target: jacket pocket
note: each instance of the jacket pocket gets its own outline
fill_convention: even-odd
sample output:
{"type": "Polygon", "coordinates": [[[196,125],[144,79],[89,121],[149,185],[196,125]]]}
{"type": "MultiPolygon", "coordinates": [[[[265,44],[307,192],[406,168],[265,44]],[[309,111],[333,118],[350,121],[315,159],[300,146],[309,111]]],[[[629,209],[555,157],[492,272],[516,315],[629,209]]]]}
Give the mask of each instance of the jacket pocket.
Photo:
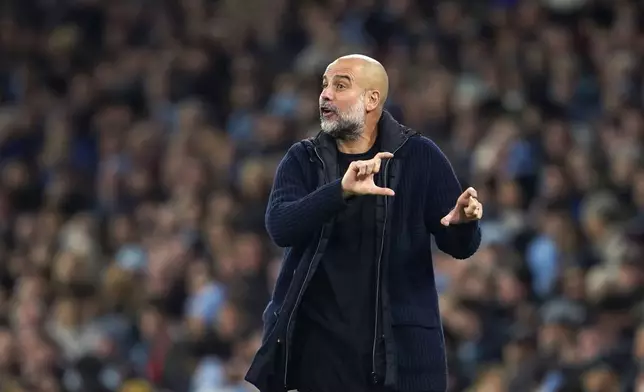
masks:
{"type": "Polygon", "coordinates": [[[447,365],[443,335],[441,327],[432,327],[404,325],[399,325],[392,328],[397,350],[397,359],[398,371],[397,388],[402,391],[418,390],[437,391],[447,391],[447,365]]]}
{"type": "Polygon", "coordinates": [[[283,381],[284,341],[275,337],[275,326],[266,338],[265,336],[265,341],[256,354],[246,375],[245,380],[256,386],[260,391],[267,392],[285,392],[286,390],[283,381]]]}
{"type": "Polygon", "coordinates": [[[276,329],[279,319],[279,311],[273,311],[266,319],[264,323],[264,328],[262,342],[263,344],[270,340],[277,328],[276,329]]]}

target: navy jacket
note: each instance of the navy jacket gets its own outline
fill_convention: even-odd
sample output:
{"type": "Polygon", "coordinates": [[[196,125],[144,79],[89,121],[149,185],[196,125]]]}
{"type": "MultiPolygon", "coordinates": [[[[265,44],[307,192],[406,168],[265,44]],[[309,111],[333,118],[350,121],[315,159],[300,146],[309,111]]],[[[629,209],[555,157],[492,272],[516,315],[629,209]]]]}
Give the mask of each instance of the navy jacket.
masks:
{"type": "MultiPolygon", "coordinates": [[[[385,386],[400,391],[445,391],[447,382],[446,358],[431,253],[431,238],[433,234],[439,249],[458,259],[468,258],[478,249],[481,238],[478,222],[446,227],[440,225],[440,219],[450,211],[463,191],[447,158],[433,142],[399,123],[388,113],[384,111],[378,125],[383,151],[392,152],[395,157],[384,162],[379,175],[382,184],[396,191],[395,197],[379,197],[377,212],[379,254],[378,261],[381,271],[382,326],[385,337],[386,369],[385,386]]],[[[337,149],[334,139],[322,132],[315,138],[296,143],[289,150],[278,167],[266,214],[266,228],[274,243],[285,249],[284,259],[271,300],[264,313],[264,339],[246,376],[247,380],[264,392],[282,392],[288,390],[287,379],[293,332],[300,300],[324,253],[336,214],[346,207],[341,188],[341,178],[337,178],[337,149]]]]}

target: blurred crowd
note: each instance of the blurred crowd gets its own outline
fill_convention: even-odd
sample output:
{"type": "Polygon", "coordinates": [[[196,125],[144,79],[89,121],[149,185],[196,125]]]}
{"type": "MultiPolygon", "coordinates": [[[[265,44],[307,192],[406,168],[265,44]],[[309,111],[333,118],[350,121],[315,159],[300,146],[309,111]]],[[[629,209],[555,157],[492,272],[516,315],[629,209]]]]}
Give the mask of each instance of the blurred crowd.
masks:
{"type": "Polygon", "coordinates": [[[8,0],[0,3],[0,392],[251,392],[242,378],[261,339],[261,316],[281,261],[281,251],[269,243],[263,224],[264,209],[277,162],[292,142],[316,134],[321,74],[328,63],[342,54],[363,53],[379,59],[390,73],[390,96],[387,108],[396,118],[435,140],[451,160],[463,184],[476,187],[485,207],[482,248],[472,259],[460,262],[439,254],[434,257],[449,358],[451,392],[639,392],[644,391],[644,125],[641,108],[644,102],[644,6],[629,0],[8,0]]]}

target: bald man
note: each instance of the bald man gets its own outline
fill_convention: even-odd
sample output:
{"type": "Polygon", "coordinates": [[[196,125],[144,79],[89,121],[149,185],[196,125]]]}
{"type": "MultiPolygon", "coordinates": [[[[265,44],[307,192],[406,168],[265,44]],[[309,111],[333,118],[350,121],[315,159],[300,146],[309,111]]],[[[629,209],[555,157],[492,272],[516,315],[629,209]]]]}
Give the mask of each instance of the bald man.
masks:
{"type": "Polygon", "coordinates": [[[296,143],[289,150],[278,167],[266,214],[266,229],[276,245],[285,248],[284,259],[272,298],[264,313],[264,334],[261,346],[245,378],[264,392],[296,390],[303,392],[444,392],[447,387],[447,370],[431,254],[432,235],[439,249],[458,259],[469,258],[478,248],[481,237],[478,223],[483,211],[474,188],[462,189],[446,157],[433,142],[397,122],[384,108],[388,93],[388,76],[382,65],[374,59],[359,54],[338,58],[328,66],[323,76],[319,102],[321,131],[316,137],[296,143]]]}

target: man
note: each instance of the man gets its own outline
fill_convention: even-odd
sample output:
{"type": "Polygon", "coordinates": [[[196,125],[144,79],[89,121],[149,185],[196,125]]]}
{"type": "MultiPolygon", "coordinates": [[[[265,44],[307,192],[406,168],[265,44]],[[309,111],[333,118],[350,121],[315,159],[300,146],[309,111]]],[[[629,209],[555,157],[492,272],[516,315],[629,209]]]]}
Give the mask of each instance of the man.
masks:
{"type": "Polygon", "coordinates": [[[263,342],[245,378],[264,392],[295,390],[302,392],[408,391],[413,392],[446,391],[447,370],[431,256],[431,235],[440,249],[458,259],[470,258],[480,244],[479,220],[483,210],[472,187],[463,192],[447,159],[433,142],[398,123],[383,108],[388,94],[388,77],[381,64],[367,56],[349,55],[338,59],[329,65],[323,77],[320,99],[321,132],[315,138],[294,144],[279,165],[266,213],[266,228],[276,245],[286,248],[284,260],[271,301],[264,313],[265,328],[263,342]]]}

